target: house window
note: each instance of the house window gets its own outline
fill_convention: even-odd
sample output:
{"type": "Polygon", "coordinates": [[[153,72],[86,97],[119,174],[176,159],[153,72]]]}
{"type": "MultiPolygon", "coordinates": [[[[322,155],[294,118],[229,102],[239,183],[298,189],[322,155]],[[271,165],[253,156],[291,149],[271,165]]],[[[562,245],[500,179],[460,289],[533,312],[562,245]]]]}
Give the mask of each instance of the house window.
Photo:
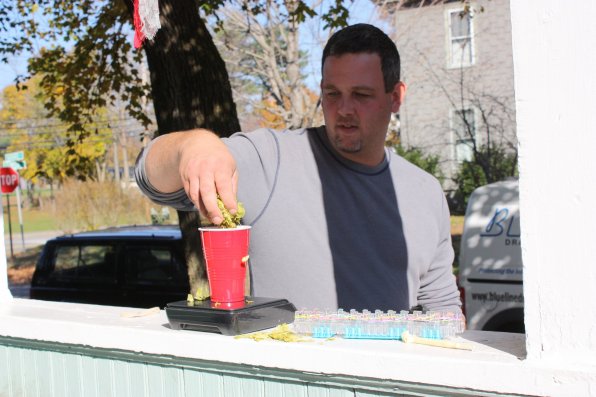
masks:
{"type": "Polygon", "coordinates": [[[453,10],[448,12],[449,36],[449,63],[450,67],[459,67],[474,65],[474,51],[473,32],[472,17],[469,12],[464,14],[462,10],[453,10]]]}
{"type": "Polygon", "coordinates": [[[473,109],[462,109],[452,111],[452,127],[454,139],[455,153],[455,158],[457,162],[469,161],[473,161],[473,150],[476,137],[476,126],[475,115],[473,109]]]}

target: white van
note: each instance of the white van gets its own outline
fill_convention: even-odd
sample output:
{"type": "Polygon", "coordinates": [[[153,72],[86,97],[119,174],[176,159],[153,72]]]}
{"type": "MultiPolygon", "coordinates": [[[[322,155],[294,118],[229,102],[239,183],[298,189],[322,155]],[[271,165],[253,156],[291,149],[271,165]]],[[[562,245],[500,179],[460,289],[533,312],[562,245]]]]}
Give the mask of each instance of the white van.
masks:
{"type": "Polygon", "coordinates": [[[522,262],[520,240],[519,197],[518,181],[513,180],[494,183],[478,188],[471,194],[466,211],[460,251],[458,280],[462,293],[468,329],[510,332],[524,332],[524,317],[523,313],[524,301],[522,279],[522,262]]]}

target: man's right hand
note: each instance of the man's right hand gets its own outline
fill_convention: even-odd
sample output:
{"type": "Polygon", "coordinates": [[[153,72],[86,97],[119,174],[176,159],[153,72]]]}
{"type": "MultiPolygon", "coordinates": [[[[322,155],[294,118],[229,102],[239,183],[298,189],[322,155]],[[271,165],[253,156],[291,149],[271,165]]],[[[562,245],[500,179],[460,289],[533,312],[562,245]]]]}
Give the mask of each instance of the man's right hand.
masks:
{"type": "Polygon", "coordinates": [[[176,191],[183,187],[188,196],[204,217],[208,218],[213,224],[219,225],[223,219],[222,215],[217,205],[217,195],[219,195],[225,206],[232,214],[237,211],[236,193],[238,177],[236,167],[236,162],[224,143],[212,132],[205,130],[192,130],[163,135],[152,146],[150,151],[147,155],[145,164],[147,175],[152,186],[164,193],[176,191]]]}

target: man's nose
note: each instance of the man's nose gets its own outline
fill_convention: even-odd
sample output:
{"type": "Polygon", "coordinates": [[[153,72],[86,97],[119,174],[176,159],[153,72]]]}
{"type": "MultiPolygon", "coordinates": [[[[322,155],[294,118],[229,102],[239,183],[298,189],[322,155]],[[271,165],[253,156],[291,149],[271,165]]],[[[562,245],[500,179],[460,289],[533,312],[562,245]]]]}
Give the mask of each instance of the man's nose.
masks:
{"type": "Polygon", "coordinates": [[[354,105],[352,99],[349,97],[343,97],[340,101],[338,105],[338,113],[343,116],[348,115],[350,115],[354,113],[354,105]]]}

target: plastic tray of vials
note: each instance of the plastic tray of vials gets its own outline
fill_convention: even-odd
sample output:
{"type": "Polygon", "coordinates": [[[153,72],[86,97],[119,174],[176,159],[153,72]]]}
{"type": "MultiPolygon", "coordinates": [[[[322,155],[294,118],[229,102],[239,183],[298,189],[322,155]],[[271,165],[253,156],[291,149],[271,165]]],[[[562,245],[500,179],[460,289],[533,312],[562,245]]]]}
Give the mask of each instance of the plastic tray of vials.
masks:
{"type": "Polygon", "coordinates": [[[426,312],[418,311],[389,311],[385,312],[378,310],[371,312],[367,310],[360,312],[355,310],[345,311],[341,309],[337,311],[303,310],[296,311],[293,325],[295,332],[317,338],[342,337],[348,339],[388,339],[401,340],[402,332],[407,331],[412,335],[430,339],[443,339],[451,337],[463,332],[465,328],[465,320],[462,314],[449,312],[431,311],[426,312]]]}

